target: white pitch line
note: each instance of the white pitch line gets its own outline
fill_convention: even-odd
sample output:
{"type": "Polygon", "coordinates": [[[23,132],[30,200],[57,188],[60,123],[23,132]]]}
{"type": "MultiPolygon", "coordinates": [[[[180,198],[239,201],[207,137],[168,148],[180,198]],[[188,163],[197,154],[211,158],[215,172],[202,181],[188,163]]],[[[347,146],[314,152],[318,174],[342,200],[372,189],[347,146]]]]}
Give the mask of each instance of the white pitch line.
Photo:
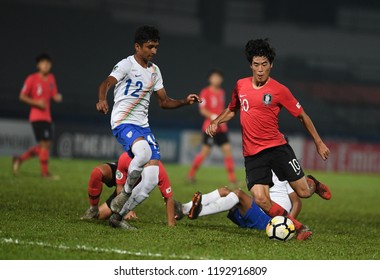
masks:
{"type": "MultiPolygon", "coordinates": [[[[108,248],[90,247],[86,245],[79,245],[71,246],[60,244],[62,245],[55,245],[43,242],[25,241],[20,240],[11,238],[1,238],[0,243],[5,244],[12,244],[28,246],[35,246],[40,247],[57,249],[64,250],[72,250],[92,252],[101,253],[113,253],[122,255],[126,255],[144,257],[168,258],[179,259],[191,259],[191,257],[186,255],[182,256],[178,256],[174,254],[166,256],[160,253],[142,252],[136,252],[120,249],[108,248]]],[[[204,259],[203,257],[199,259],[204,259]]]]}

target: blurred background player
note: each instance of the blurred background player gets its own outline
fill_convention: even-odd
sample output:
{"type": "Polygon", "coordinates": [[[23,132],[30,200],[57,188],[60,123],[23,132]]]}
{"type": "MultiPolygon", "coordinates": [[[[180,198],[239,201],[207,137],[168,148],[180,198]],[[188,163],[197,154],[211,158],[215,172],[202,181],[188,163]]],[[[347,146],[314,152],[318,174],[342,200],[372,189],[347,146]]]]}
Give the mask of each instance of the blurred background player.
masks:
{"type": "MultiPolygon", "coordinates": [[[[127,179],[127,171],[131,161],[132,160],[127,153],[123,153],[119,158],[117,162],[107,163],[102,164],[94,168],[91,173],[88,185],[88,195],[90,206],[82,217],[81,220],[89,220],[96,219],[103,220],[107,219],[112,215],[111,206],[111,202],[122,189],[127,179]],[[105,202],[99,206],[99,200],[103,188],[103,184],[110,188],[115,187],[116,186],[115,190],[105,202]]],[[[168,175],[162,163],[159,161],[159,175],[158,186],[164,199],[167,211],[167,222],[169,226],[175,226],[174,211],[174,205],[173,194],[168,175]]],[[[135,211],[131,211],[122,216],[126,219],[137,218],[135,211]]]]}
{"type": "Polygon", "coordinates": [[[194,159],[190,170],[188,174],[188,182],[195,182],[196,172],[203,162],[210,154],[212,146],[215,144],[220,148],[223,154],[225,167],[227,171],[229,182],[236,185],[236,178],[234,168],[234,162],[228,137],[228,132],[227,124],[221,124],[218,129],[214,137],[211,137],[205,133],[206,129],[215,118],[224,110],[225,104],[225,92],[222,87],[223,79],[223,74],[220,70],[214,69],[209,74],[208,79],[209,85],[200,91],[200,97],[203,102],[199,104],[199,112],[205,119],[202,126],[203,138],[203,143],[200,151],[194,159]]]}
{"type": "MultiPolygon", "coordinates": [[[[199,217],[229,211],[228,218],[240,227],[246,228],[265,229],[268,223],[271,218],[256,204],[253,198],[240,189],[237,189],[233,191],[226,187],[222,187],[204,195],[198,192],[193,196],[192,201],[182,205],[179,201],[175,203],[176,219],[181,220],[186,214],[191,219],[195,219],[199,217]]],[[[276,175],[272,172],[272,178],[274,185],[270,190],[270,195],[271,199],[280,205],[296,219],[302,209],[302,203],[299,197],[290,186],[287,181],[280,181],[276,175]]]]}
{"type": "Polygon", "coordinates": [[[114,86],[114,104],[111,116],[111,125],[113,134],[129,155],[133,158],[128,168],[128,178],[125,186],[111,204],[114,214],[111,218],[116,226],[123,218],[118,214],[131,195],[129,204],[138,204],[145,200],[158,182],[160,153],[159,147],[150,129],[148,121],[148,112],[151,94],[155,94],[161,107],[165,109],[172,109],[201,101],[196,94],[189,94],[185,99],[179,100],[172,99],[167,96],[160,70],[152,61],[157,52],[160,39],[159,31],[153,26],[142,26],[136,30],[134,46],[135,53],[117,63],[108,77],[100,84],[98,94],[99,102],[95,105],[98,111],[106,114],[109,109],[106,97],[110,88],[114,86]],[[144,168],[144,180],[140,182],[139,191],[131,193],[144,168]]]}
{"type": "Polygon", "coordinates": [[[19,97],[21,101],[31,107],[29,116],[29,120],[32,126],[37,144],[29,149],[20,156],[13,158],[13,173],[17,174],[19,170],[21,163],[33,157],[38,156],[40,161],[42,178],[46,178],[56,179],[60,178],[49,173],[48,164],[50,147],[53,135],[52,126],[52,119],[50,107],[50,99],[52,99],[58,103],[62,102],[62,96],[58,92],[56,82],[54,75],[50,72],[52,67],[52,58],[47,54],[42,52],[36,59],[37,72],[28,76],[24,84],[19,97]]]}
{"type": "Polygon", "coordinates": [[[326,161],[329,155],[329,150],[322,140],[314,126],[312,121],[292,94],[288,88],[271,78],[270,74],[275,56],[275,51],[270,45],[267,39],[257,39],[248,41],[245,47],[245,54],[252,71],[252,76],[238,80],[233,91],[230,104],[210,125],[205,132],[211,136],[215,136],[219,125],[230,120],[240,111],[240,121],[242,133],[243,150],[248,188],[256,202],[269,216],[285,216],[292,220],[296,228],[298,240],[306,240],[312,235],[311,231],[305,226],[294,218],[280,205],[271,200],[268,189],[273,186],[272,175],[272,169],[281,180],[289,182],[291,186],[300,197],[307,198],[316,193],[326,200],[331,199],[331,193],[328,187],[320,182],[310,175],[306,177],[297,159],[293,150],[279,130],[278,115],[284,106],[291,115],[298,118],[313,139],[318,153],[326,161]]]}

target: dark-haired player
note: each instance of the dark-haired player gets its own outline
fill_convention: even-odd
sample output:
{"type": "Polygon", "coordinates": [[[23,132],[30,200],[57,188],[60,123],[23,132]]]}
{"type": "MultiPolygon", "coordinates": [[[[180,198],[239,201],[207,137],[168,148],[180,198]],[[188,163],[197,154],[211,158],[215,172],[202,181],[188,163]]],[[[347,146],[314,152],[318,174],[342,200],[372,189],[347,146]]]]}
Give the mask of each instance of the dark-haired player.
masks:
{"type": "MultiPolygon", "coordinates": [[[[102,220],[107,219],[112,215],[111,206],[111,202],[122,189],[126,181],[128,168],[132,159],[131,159],[127,153],[123,153],[119,158],[117,162],[101,164],[93,169],[88,184],[88,194],[90,207],[82,217],[83,220],[99,219],[102,220]],[[103,184],[110,188],[116,186],[115,190],[105,202],[99,206],[99,200],[103,188],[103,184]]],[[[168,175],[162,163],[159,161],[159,175],[158,186],[166,204],[168,226],[175,226],[174,211],[174,205],[173,194],[168,175]]],[[[127,219],[136,217],[135,213],[132,210],[123,217],[127,219]]],[[[131,229],[127,223],[126,228],[131,229]]]]}
{"type": "Polygon", "coordinates": [[[223,79],[223,73],[219,70],[212,70],[208,76],[209,85],[200,91],[200,97],[203,101],[199,106],[199,111],[202,116],[205,117],[202,128],[203,136],[203,144],[201,150],[194,159],[190,170],[188,174],[188,179],[191,183],[195,181],[196,172],[203,162],[209,155],[213,144],[215,144],[219,146],[224,156],[224,162],[230,183],[235,184],[236,182],[236,178],[234,170],[234,162],[232,157],[231,146],[229,142],[227,130],[228,130],[227,125],[225,124],[220,125],[216,134],[213,138],[206,134],[205,131],[211,122],[213,120],[222,112],[225,106],[225,93],[222,87],[223,79]]]}
{"type": "Polygon", "coordinates": [[[19,157],[14,157],[12,166],[14,175],[18,173],[21,163],[33,157],[38,156],[40,161],[41,169],[41,174],[43,178],[57,179],[57,176],[52,176],[49,172],[48,166],[50,146],[53,134],[52,131],[52,120],[50,108],[50,98],[59,103],[62,101],[62,96],[58,93],[55,78],[51,72],[52,64],[52,58],[47,54],[42,52],[36,59],[37,72],[28,76],[20,93],[20,100],[31,107],[29,116],[29,120],[32,126],[37,143],[38,144],[30,148],[19,157]]]}
{"type": "MultiPolygon", "coordinates": [[[[111,125],[113,134],[128,153],[133,158],[129,167],[127,183],[121,192],[113,201],[111,207],[115,213],[119,213],[127,200],[133,201],[138,204],[142,202],[150,191],[157,185],[159,172],[158,163],[160,156],[159,147],[149,127],[148,118],[148,113],[150,98],[153,94],[157,97],[160,107],[166,109],[172,109],[202,101],[196,94],[189,94],[185,99],[175,100],[168,97],[165,90],[160,70],[152,61],[157,52],[160,39],[159,31],[155,27],[149,26],[142,26],[136,30],[134,46],[135,53],[117,63],[108,77],[100,84],[98,95],[99,100],[96,106],[98,111],[106,114],[109,109],[106,97],[108,90],[114,86],[114,104],[111,116],[111,125]],[[140,192],[131,192],[144,168],[146,180],[140,182],[140,192]]],[[[123,217],[114,214],[110,219],[119,220],[123,217]]]]}
{"type": "Polygon", "coordinates": [[[275,52],[266,39],[251,40],[246,44],[245,53],[252,71],[252,76],[238,80],[232,94],[232,98],[228,107],[210,125],[205,132],[214,137],[219,125],[230,120],[239,110],[242,131],[243,149],[247,181],[247,185],[256,203],[271,217],[280,215],[290,218],[295,225],[297,232],[297,239],[302,240],[308,239],[313,233],[298,221],[289,215],[285,209],[270,199],[269,188],[273,186],[271,170],[278,176],[281,181],[288,181],[297,194],[303,198],[309,197],[315,192],[323,198],[328,200],[332,197],[329,188],[310,175],[306,177],[292,149],[278,129],[278,114],[283,106],[294,116],[298,118],[312,137],[316,145],[317,151],[323,160],[327,160],[330,152],[317,132],[310,118],[292,94],[289,89],[269,76],[275,56],[275,52]]]}

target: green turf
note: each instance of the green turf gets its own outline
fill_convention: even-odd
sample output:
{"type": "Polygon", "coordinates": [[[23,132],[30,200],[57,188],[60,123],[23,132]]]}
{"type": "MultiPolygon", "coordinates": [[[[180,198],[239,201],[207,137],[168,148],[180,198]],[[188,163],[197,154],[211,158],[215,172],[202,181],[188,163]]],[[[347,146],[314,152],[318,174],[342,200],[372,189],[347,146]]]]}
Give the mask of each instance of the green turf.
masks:
{"type": "MultiPolygon", "coordinates": [[[[132,223],[140,229],[135,232],[127,232],[110,228],[106,222],[83,222],[78,219],[87,208],[87,180],[92,169],[99,161],[71,160],[51,159],[51,170],[61,176],[61,181],[42,180],[39,176],[39,165],[36,159],[23,164],[19,177],[12,177],[10,170],[10,158],[2,157],[0,161],[0,211],[1,215],[0,240],[0,259],[360,259],[380,259],[380,176],[369,175],[321,173],[312,173],[330,185],[333,192],[333,200],[325,201],[316,196],[304,201],[300,220],[313,229],[314,234],[312,240],[301,242],[294,240],[284,243],[269,240],[263,231],[250,230],[237,228],[226,217],[225,213],[201,218],[195,221],[185,219],[179,222],[176,228],[166,228],[165,209],[159,191],[155,190],[149,199],[136,209],[140,221],[132,223]]],[[[175,165],[166,165],[172,184],[175,198],[181,201],[188,201],[196,190],[200,190],[205,193],[223,185],[227,179],[223,169],[205,167],[200,170],[197,185],[188,185],[185,180],[187,168],[175,165]]],[[[102,199],[106,198],[111,190],[104,188],[102,199]]],[[[243,170],[238,170],[239,178],[244,179],[243,170]]]]}

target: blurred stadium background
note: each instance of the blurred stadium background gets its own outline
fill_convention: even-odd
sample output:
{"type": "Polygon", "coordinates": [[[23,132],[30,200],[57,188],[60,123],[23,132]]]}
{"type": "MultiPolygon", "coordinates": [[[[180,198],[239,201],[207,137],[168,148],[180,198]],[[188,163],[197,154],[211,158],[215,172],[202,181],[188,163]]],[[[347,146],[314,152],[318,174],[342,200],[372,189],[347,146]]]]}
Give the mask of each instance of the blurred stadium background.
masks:
{"type": "MultiPolygon", "coordinates": [[[[57,79],[59,90],[64,95],[64,103],[52,107],[55,129],[54,155],[63,158],[86,158],[115,159],[120,153],[120,148],[111,135],[108,117],[98,114],[95,109],[98,85],[109,73],[115,63],[133,52],[133,36],[135,28],[143,24],[151,24],[160,28],[162,40],[156,62],[160,66],[169,95],[179,98],[190,92],[198,92],[206,83],[207,72],[212,68],[221,68],[225,73],[225,87],[228,96],[238,78],[250,75],[250,70],[243,54],[244,45],[248,39],[268,36],[278,51],[272,75],[290,88],[314,121],[320,133],[327,141],[332,152],[332,159],[325,163],[319,160],[301,125],[286,112],[282,113],[280,126],[282,131],[291,137],[292,144],[307,169],[380,173],[380,3],[368,0],[350,3],[342,0],[322,0],[315,2],[297,0],[281,1],[217,0],[162,0],[158,1],[96,0],[0,0],[1,67],[0,84],[0,155],[17,154],[29,147],[34,140],[27,119],[29,108],[18,101],[19,92],[27,75],[35,70],[34,57],[43,50],[50,53],[54,60],[53,71],[57,79]]],[[[162,111],[153,98],[150,110],[150,124],[160,144],[164,161],[188,164],[198,150],[202,119],[194,106],[174,111],[162,111]]],[[[238,117],[230,125],[235,160],[242,165],[238,117]]],[[[208,164],[219,164],[221,156],[216,149],[208,164]]],[[[108,101],[112,105],[112,93],[108,101]]]]}

